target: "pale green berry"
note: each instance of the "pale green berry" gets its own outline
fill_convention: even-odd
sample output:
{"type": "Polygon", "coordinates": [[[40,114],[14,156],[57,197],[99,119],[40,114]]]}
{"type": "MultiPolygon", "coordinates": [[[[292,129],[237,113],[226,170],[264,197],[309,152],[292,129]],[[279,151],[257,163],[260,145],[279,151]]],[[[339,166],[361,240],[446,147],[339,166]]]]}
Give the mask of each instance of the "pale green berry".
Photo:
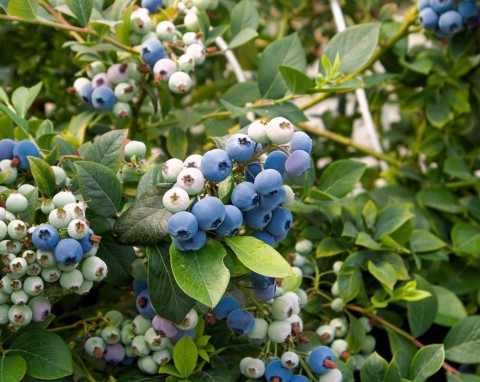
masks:
{"type": "Polygon", "coordinates": [[[62,288],[66,290],[74,291],[79,289],[82,284],[83,280],[83,276],[81,272],[76,269],[74,269],[68,272],[63,272],[61,276],[60,277],[59,282],[62,288]]]}
{"type": "Polygon", "coordinates": [[[342,298],[338,297],[331,302],[331,309],[335,312],[339,313],[342,311],[343,311],[345,304],[342,298]]]}
{"type": "Polygon", "coordinates": [[[36,253],[36,259],[38,264],[43,268],[50,268],[56,265],[56,262],[53,253],[53,251],[38,249],[36,253]]]}
{"type": "Polygon", "coordinates": [[[74,291],[76,294],[80,295],[84,295],[88,294],[93,286],[93,281],[88,280],[84,279],[79,289],[74,291]]]}
{"type": "Polygon", "coordinates": [[[38,276],[41,272],[42,268],[35,262],[35,263],[28,264],[26,274],[29,276],[38,276]]]}
{"type": "Polygon", "coordinates": [[[26,225],[23,221],[19,220],[14,220],[9,223],[7,228],[9,237],[14,240],[20,240],[24,239],[27,235],[28,234],[28,230],[26,225]]]}
{"type": "Polygon", "coordinates": [[[343,267],[344,262],[342,261],[336,261],[333,265],[333,270],[336,275],[339,275],[340,272],[342,267],[343,267]]]}
{"type": "Polygon", "coordinates": [[[187,46],[191,45],[195,43],[200,43],[202,42],[200,38],[198,37],[197,33],[193,32],[187,32],[183,34],[182,39],[183,43],[187,46]]]}
{"type": "Polygon", "coordinates": [[[61,187],[65,185],[66,179],[66,174],[62,167],[56,166],[51,166],[52,169],[54,173],[55,179],[55,183],[57,187],[61,187]]]}
{"type": "Polygon", "coordinates": [[[15,305],[23,305],[27,303],[29,299],[29,297],[27,293],[23,290],[17,290],[19,291],[14,291],[10,296],[11,302],[15,305]]]}
{"type": "Polygon", "coordinates": [[[9,265],[10,271],[9,277],[13,279],[17,279],[25,275],[27,268],[28,265],[24,258],[18,257],[11,261],[9,265]]]}
{"type": "Polygon", "coordinates": [[[36,262],[36,253],[32,250],[25,250],[22,254],[22,258],[24,258],[28,264],[32,264],[32,263],[36,262]]]}
{"type": "Polygon", "coordinates": [[[172,22],[168,21],[162,21],[157,25],[156,29],[156,33],[159,39],[163,41],[171,41],[174,37],[176,32],[176,28],[174,24],[172,22]]]}
{"type": "Polygon", "coordinates": [[[187,331],[196,327],[198,323],[198,313],[194,310],[196,309],[191,309],[184,318],[180,324],[175,324],[179,329],[187,331]]]}
{"type": "Polygon", "coordinates": [[[162,175],[165,181],[168,182],[173,182],[177,181],[177,178],[180,173],[183,169],[184,168],[183,163],[180,159],[174,158],[168,160],[163,164],[162,169],[162,175]]]}
{"type": "Polygon", "coordinates": [[[253,330],[251,332],[247,334],[249,338],[253,339],[254,340],[262,340],[266,338],[269,324],[268,323],[265,319],[261,318],[255,318],[255,322],[253,330]]]}
{"type": "Polygon", "coordinates": [[[296,352],[290,351],[286,351],[288,352],[283,353],[281,357],[281,361],[283,366],[287,368],[292,369],[296,368],[299,364],[300,360],[299,361],[299,357],[296,352]]]}
{"type": "Polygon", "coordinates": [[[56,266],[63,272],[69,272],[78,268],[79,264],[80,263],[76,263],[71,265],[66,265],[59,263],[57,263],[56,266]]]}
{"type": "Polygon", "coordinates": [[[151,351],[158,351],[163,349],[167,347],[167,346],[170,342],[168,338],[164,337],[163,337],[155,332],[154,328],[153,327],[148,329],[144,336],[147,343],[151,351]]]}
{"type": "Polygon", "coordinates": [[[146,279],[148,276],[148,269],[143,258],[137,258],[132,262],[131,267],[131,273],[134,279],[146,279]]]}
{"type": "Polygon", "coordinates": [[[85,219],[85,211],[86,207],[83,202],[77,202],[73,203],[70,203],[64,206],[63,208],[68,214],[71,219],[75,219],[84,221],[85,219]]]}
{"type": "Polygon", "coordinates": [[[297,252],[303,255],[307,255],[310,254],[313,249],[313,244],[310,240],[306,239],[301,239],[296,243],[295,248],[296,252],[297,252]]]}
{"type": "Polygon", "coordinates": [[[61,191],[55,195],[54,196],[52,200],[52,201],[56,208],[62,208],[66,205],[70,203],[76,203],[76,199],[72,192],[70,191],[61,191]]]}
{"type": "Polygon", "coordinates": [[[140,45],[142,42],[142,35],[141,35],[134,33],[130,33],[129,37],[129,41],[131,45],[135,46],[136,45],[140,45]]]}
{"type": "Polygon", "coordinates": [[[14,291],[21,290],[23,286],[23,281],[19,279],[15,279],[11,281],[11,284],[14,291]]]}
{"type": "Polygon", "coordinates": [[[360,317],[359,320],[362,325],[364,328],[366,333],[368,333],[371,331],[372,327],[371,323],[370,318],[363,316],[364,317],[360,317]]]}
{"type": "Polygon", "coordinates": [[[8,253],[8,252],[6,253],[1,255],[1,260],[4,265],[9,266],[10,262],[17,257],[16,256],[16,255],[12,253],[8,253]]]}
{"type": "Polygon", "coordinates": [[[152,21],[149,16],[148,14],[137,12],[132,12],[131,18],[132,22],[132,26],[133,32],[142,36],[149,33],[151,29],[152,25],[152,21]]]}
{"type": "Polygon", "coordinates": [[[115,86],[115,95],[118,101],[121,102],[129,102],[134,98],[135,94],[135,89],[134,85],[127,83],[121,83],[115,86]]]}
{"type": "Polygon", "coordinates": [[[14,291],[12,285],[12,281],[13,281],[7,274],[5,277],[4,275],[0,281],[0,292],[2,292],[6,294],[10,294],[14,291]]]}
{"type": "Polygon", "coordinates": [[[192,3],[197,9],[202,11],[208,9],[208,8],[210,5],[210,0],[192,0],[192,3]]]}
{"type": "Polygon", "coordinates": [[[41,277],[37,276],[31,276],[26,278],[23,282],[23,289],[28,295],[32,296],[36,296],[40,294],[43,291],[44,287],[44,283],[41,277]]]}
{"type": "Polygon", "coordinates": [[[319,380],[319,382],[342,382],[343,380],[343,376],[342,372],[338,369],[331,369],[327,371],[327,373],[320,375],[319,380]]]}
{"type": "Polygon", "coordinates": [[[131,345],[133,340],[136,336],[134,331],[132,325],[132,327],[122,328],[121,333],[121,342],[125,345],[131,345]]]}
{"type": "Polygon", "coordinates": [[[20,212],[24,212],[28,207],[28,202],[27,198],[23,195],[17,192],[12,192],[8,197],[6,201],[6,210],[10,212],[15,214],[20,212]]]}
{"type": "Polygon", "coordinates": [[[2,182],[3,184],[8,185],[13,184],[17,178],[18,174],[18,170],[17,167],[12,167],[11,164],[11,160],[9,159],[5,159],[0,161],[0,173],[7,173],[8,175],[6,179],[2,182]]]}
{"type": "Polygon", "coordinates": [[[308,301],[308,294],[302,289],[300,288],[294,291],[294,293],[296,293],[299,298],[300,303],[300,307],[304,307],[307,305],[308,301]]]}
{"type": "Polygon", "coordinates": [[[77,240],[80,240],[86,237],[89,228],[87,225],[83,220],[75,219],[71,221],[70,222],[67,227],[67,232],[70,237],[77,240]]]}
{"type": "Polygon", "coordinates": [[[218,4],[218,1],[220,0],[209,0],[209,4],[208,9],[212,10],[217,8],[218,4]]]}
{"type": "Polygon", "coordinates": [[[43,214],[47,215],[55,209],[55,207],[52,201],[50,200],[46,200],[44,201],[43,201],[40,208],[43,214]]]}
{"type": "Polygon", "coordinates": [[[3,304],[1,305],[0,306],[0,325],[4,325],[8,323],[9,323],[9,319],[8,315],[9,309],[10,308],[9,305],[3,304]]]}
{"type": "Polygon", "coordinates": [[[100,359],[103,355],[105,351],[106,345],[105,341],[100,337],[91,337],[85,342],[84,347],[85,351],[90,355],[100,359]]]}
{"type": "Polygon", "coordinates": [[[15,220],[15,216],[12,212],[8,211],[6,211],[6,215],[4,221],[6,222],[10,221],[15,220]]]}
{"type": "Polygon", "coordinates": [[[146,144],[140,141],[130,141],[125,145],[124,154],[124,159],[129,162],[134,155],[137,160],[139,159],[143,159],[145,157],[147,150],[146,144]]]}
{"type": "Polygon", "coordinates": [[[334,329],[335,333],[335,337],[340,338],[344,337],[347,334],[348,330],[348,326],[347,321],[343,318],[333,318],[329,323],[330,326],[334,329]]]}
{"type": "Polygon", "coordinates": [[[363,354],[368,355],[372,353],[375,349],[376,344],[376,340],[374,336],[370,335],[367,335],[362,346],[361,351],[363,354]]]}
{"type": "Polygon", "coordinates": [[[27,325],[31,322],[32,318],[32,313],[31,308],[27,305],[12,305],[8,312],[8,316],[10,323],[18,327],[22,327],[27,325]]]}
{"type": "Polygon", "coordinates": [[[138,359],[137,363],[138,367],[143,373],[153,375],[158,373],[159,372],[159,368],[158,366],[153,359],[152,355],[148,355],[138,359]]]}
{"type": "Polygon", "coordinates": [[[365,363],[366,359],[366,357],[360,354],[355,354],[351,356],[352,363],[354,363],[354,366],[356,371],[360,371],[365,363]]]}
{"type": "Polygon", "coordinates": [[[291,334],[291,323],[287,321],[284,320],[280,321],[275,321],[270,324],[268,330],[268,336],[271,341],[275,343],[285,343],[288,338],[291,334]]]}
{"type": "Polygon", "coordinates": [[[182,211],[186,211],[190,205],[190,197],[187,192],[183,189],[179,187],[174,187],[167,191],[164,195],[162,199],[163,205],[166,210],[170,212],[175,213],[182,211]]]}
{"type": "Polygon", "coordinates": [[[131,79],[134,84],[136,81],[140,81],[142,78],[142,74],[138,69],[138,65],[135,63],[130,62],[127,67],[127,71],[130,81],[131,79]]]}
{"type": "Polygon", "coordinates": [[[193,57],[189,54],[184,54],[179,57],[177,61],[178,67],[182,72],[188,73],[192,71],[194,69],[195,65],[195,61],[193,57]]]}
{"type": "Polygon", "coordinates": [[[114,344],[119,342],[121,337],[120,329],[115,326],[107,326],[101,330],[101,336],[106,343],[109,344],[114,344]]]}
{"type": "Polygon", "coordinates": [[[121,325],[122,329],[126,327],[131,327],[132,330],[133,328],[133,324],[132,326],[133,320],[131,319],[127,319],[123,321],[121,325]]]}
{"type": "Polygon", "coordinates": [[[123,323],[124,319],[124,317],[122,313],[116,310],[111,310],[107,312],[104,317],[110,321],[115,325],[119,325],[123,323]]]}
{"type": "Polygon", "coordinates": [[[49,223],[54,227],[58,229],[67,227],[71,220],[71,218],[68,212],[61,208],[57,208],[50,212],[48,219],[49,223]]]}
{"type": "Polygon", "coordinates": [[[0,304],[4,304],[10,302],[11,300],[10,294],[5,293],[2,291],[0,291],[0,304]]]}
{"type": "Polygon", "coordinates": [[[298,253],[293,253],[289,255],[289,259],[291,259],[293,265],[297,267],[301,267],[305,265],[306,261],[306,257],[298,253]]]}
{"type": "Polygon", "coordinates": [[[124,346],[125,350],[125,356],[127,357],[134,358],[136,357],[131,346],[132,345],[126,345],[124,346]]]}
{"type": "Polygon", "coordinates": [[[184,24],[187,29],[187,30],[195,32],[199,30],[199,20],[197,14],[191,11],[187,12],[184,18],[184,24]]]}
{"type": "Polygon", "coordinates": [[[132,341],[131,347],[134,354],[138,357],[144,357],[150,354],[150,349],[144,335],[137,335],[132,341]]]}
{"type": "Polygon", "coordinates": [[[5,239],[7,235],[8,231],[8,229],[6,223],[1,220],[0,221],[0,241],[5,239]]]}
{"type": "Polygon", "coordinates": [[[243,375],[249,378],[257,379],[263,377],[265,373],[265,364],[262,360],[255,358],[249,357],[245,357],[240,363],[240,370],[243,375]]]}
{"type": "Polygon", "coordinates": [[[289,317],[290,317],[293,312],[292,311],[292,307],[291,302],[286,299],[278,298],[274,300],[274,301],[271,308],[272,317],[276,320],[284,320],[289,317]]]}
{"type": "MultiPolygon", "coordinates": [[[[17,191],[23,195],[25,196],[28,193],[34,190],[35,190],[36,187],[32,185],[28,184],[24,184],[20,186],[17,191]]],[[[38,198],[38,195],[37,196],[38,198]]]]}
{"type": "Polygon", "coordinates": [[[339,357],[346,359],[345,352],[347,352],[348,348],[348,342],[342,339],[335,339],[330,345],[330,347],[335,354],[339,357]]]}
{"type": "Polygon", "coordinates": [[[52,283],[58,281],[62,273],[57,267],[53,267],[46,268],[42,268],[40,275],[45,282],[52,283]]]}
{"type": "MultiPolygon", "coordinates": [[[[6,216],[6,212],[5,208],[1,207],[0,208],[0,220],[4,220],[6,216]]],[[[0,187],[4,187],[2,186],[0,186],[0,187]]]]}
{"type": "Polygon", "coordinates": [[[106,68],[102,61],[95,61],[88,64],[86,70],[87,75],[89,78],[93,78],[96,74],[102,73],[106,71],[106,68]]]}
{"type": "Polygon", "coordinates": [[[299,296],[295,293],[291,291],[286,291],[281,297],[281,299],[285,299],[285,300],[289,301],[290,304],[292,309],[292,313],[295,314],[299,314],[300,312],[300,300],[299,296]]]}
{"type": "Polygon", "coordinates": [[[323,343],[330,343],[334,340],[335,336],[335,331],[333,327],[329,325],[322,325],[317,328],[316,332],[321,338],[323,343]]]}
{"type": "Polygon", "coordinates": [[[186,50],[186,54],[190,55],[194,60],[196,66],[201,65],[205,62],[206,56],[206,52],[205,47],[201,44],[193,44],[189,46],[188,46],[186,50]]]}
{"type": "Polygon", "coordinates": [[[155,363],[160,366],[164,365],[170,362],[171,358],[171,354],[169,350],[165,349],[161,349],[163,350],[155,351],[152,355],[152,357],[155,363]]]}
{"type": "Polygon", "coordinates": [[[148,329],[153,326],[152,325],[151,320],[149,320],[140,315],[137,315],[133,321],[132,324],[134,331],[137,336],[140,335],[144,335],[148,329]]]}
{"type": "Polygon", "coordinates": [[[132,115],[132,109],[130,105],[128,103],[124,102],[116,102],[112,110],[113,115],[119,118],[125,119],[132,115]]]}
{"type": "Polygon", "coordinates": [[[301,317],[297,314],[292,314],[290,317],[285,320],[286,321],[290,323],[293,327],[297,327],[300,331],[303,331],[303,321],[301,317]]]}
{"type": "Polygon", "coordinates": [[[254,141],[258,143],[265,144],[270,142],[270,141],[266,133],[266,127],[268,123],[268,121],[264,120],[256,120],[251,123],[248,127],[247,132],[248,136],[254,141]]]}
{"type": "Polygon", "coordinates": [[[88,280],[98,282],[102,281],[106,277],[108,273],[108,269],[106,263],[101,259],[97,257],[89,257],[84,260],[82,267],[82,273],[85,279],[88,280]]]}
{"type": "Polygon", "coordinates": [[[339,288],[338,281],[336,281],[332,284],[331,291],[332,296],[337,297],[339,296],[339,288]]]}

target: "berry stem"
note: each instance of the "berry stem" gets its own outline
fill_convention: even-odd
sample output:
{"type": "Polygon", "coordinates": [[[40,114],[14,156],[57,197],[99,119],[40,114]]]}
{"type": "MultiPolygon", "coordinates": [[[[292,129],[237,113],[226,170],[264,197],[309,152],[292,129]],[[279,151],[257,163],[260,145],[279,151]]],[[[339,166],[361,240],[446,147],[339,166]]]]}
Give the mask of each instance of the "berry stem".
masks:
{"type": "Polygon", "coordinates": [[[299,357],[302,368],[308,376],[311,381],[316,381],[317,379],[314,374],[313,374],[303,358],[304,357],[299,357]]]}
{"type": "MultiPolygon", "coordinates": [[[[67,20],[58,12],[46,1],[42,1],[41,4],[46,10],[62,24],[66,26],[71,26],[71,24],[67,22],[67,20]]],[[[86,41],[80,36],[78,32],[74,31],[69,32],[78,42],[83,43],[86,41]]]]}
{"type": "MultiPolygon", "coordinates": [[[[394,331],[408,340],[420,349],[426,346],[415,338],[415,337],[381,317],[363,308],[355,305],[347,304],[344,308],[358,312],[380,323],[394,331]]],[[[449,364],[445,361],[442,366],[448,374],[456,375],[460,375],[461,372],[449,364]]]]}

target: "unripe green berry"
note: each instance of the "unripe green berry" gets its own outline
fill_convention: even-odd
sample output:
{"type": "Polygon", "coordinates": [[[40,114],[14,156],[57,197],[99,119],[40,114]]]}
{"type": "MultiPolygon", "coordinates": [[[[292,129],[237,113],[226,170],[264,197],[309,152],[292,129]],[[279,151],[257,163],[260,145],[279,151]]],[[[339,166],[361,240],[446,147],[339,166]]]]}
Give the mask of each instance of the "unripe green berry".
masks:
{"type": "Polygon", "coordinates": [[[166,337],[162,337],[162,336],[156,333],[153,327],[152,327],[147,330],[147,331],[144,336],[147,343],[151,351],[158,351],[163,349],[166,348],[170,341],[166,337]]]}
{"type": "Polygon", "coordinates": [[[106,345],[105,341],[100,337],[95,336],[97,337],[92,337],[87,340],[84,345],[84,348],[86,352],[90,355],[99,359],[102,358],[103,355],[105,351],[106,345]]]}
{"type": "Polygon", "coordinates": [[[14,291],[10,296],[11,302],[15,305],[23,305],[27,303],[29,299],[29,297],[25,291],[23,290],[16,290],[18,291],[14,291]]]}
{"type": "Polygon", "coordinates": [[[10,323],[18,327],[26,326],[31,322],[32,318],[32,313],[31,308],[27,305],[12,305],[8,312],[8,316],[10,323]]]}
{"type": "Polygon", "coordinates": [[[67,227],[71,220],[71,218],[67,211],[61,208],[57,208],[50,212],[48,219],[49,223],[54,227],[58,229],[67,227]]]}
{"type": "Polygon", "coordinates": [[[28,207],[28,202],[27,198],[23,195],[17,192],[12,192],[8,197],[6,201],[6,210],[14,214],[25,211],[28,207]]]}
{"type": "Polygon", "coordinates": [[[93,281],[88,280],[84,279],[79,289],[74,291],[76,294],[80,295],[84,295],[88,294],[93,286],[93,281]]]}
{"type": "Polygon", "coordinates": [[[197,312],[193,309],[191,309],[187,314],[180,324],[175,324],[179,329],[187,331],[196,327],[198,323],[198,316],[197,312]]]}
{"type": "Polygon", "coordinates": [[[338,297],[331,302],[331,309],[335,312],[339,313],[342,311],[343,311],[345,304],[342,298],[338,297]]]}
{"type": "Polygon", "coordinates": [[[138,359],[137,364],[139,369],[144,373],[152,375],[157,374],[159,370],[159,366],[155,363],[152,356],[148,355],[146,356],[138,359]]]}
{"type": "Polygon", "coordinates": [[[43,292],[44,287],[44,283],[41,277],[37,276],[32,276],[26,278],[23,283],[23,289],[27,294],[31,296],[36,296],[43,292]]]}
{"type": "Polygon", "coordinates": [[[144,357],[150,354],[150,349],[144,335],[137,335],[132,341],[132,345],[131,343],[133,353],[138,357],[144,357]]]}
{"type": "Polygon", "coordinates": [[[66,205],[70,203],[76,203],[76,199],[72,192],[70,191],[62,191],[54,195],[54,196],[52,200],[56,208],[62,208],[66,205]]]}
{"type": "Polygon", "coordinates": [[[152,325],[151,320],[149,320],[140,315],[137,315],[133,321],[132,323],[134,331],[136,335],[144,335],[148,329],[153,326],[152,325]]]}
{"type": "Polygon", "coordinates": [[[38,264],[43,268],[50,268],[56,265],[56,262],[53,253],[53,251],[50,251],[38,249],[36,253],[36,259],[38,264]]]}
{"type": "Polygon", "coordinates": [[[7,228],[9,237],[14,240],[20,240],[24,239],[27,235],[28,231],[26,224],[23,221],[19,220],[14,220],[9,223],[7,228]]]}
{"type": "Polygon", "coordinates": [[[269,324],[268,323],[265,319],[261,318],[255,318],[255,322],[253,330],[249,333],[247,334],[249,338],[256,340],[262,340],[266,338],[268,331],[269,324]]]}
{"type": "Polygon", "coordinates": [[[106,318],[110,321],[115,325],[121,325],[124,321],[124,317],[122,313],[116,310],[110,310],[105,314],[105,318],[106,318]]]}
{"type": "Polygon", "coordinates": [[[52,283],[58,281],[62,273],[57,267],[51,267],[47,268],[42,268],[40,275],[45,282],[52,283]]]}
{"type": "Polygon", "coordinates": [[[79,270],[75,269],[68,272],[63,272],[61,276],[60,277],[59,282],[63,289],[73,291],[78,290],[82,284],[83,280],[83,276],[81,272],[79,270]]]}
{"type": "Polygon", "coordinates": [[[268,336],[271,341],[275,343],[285,343],[288,338],[291,334],[291,326],[290,322],[284,320],[282,321],[275,321],[271,323],[268,329],[268,336]]]}
{"type": "Polygon", "coordinates": [[[82,220],[76,219],[70,221],[67,227],[67,232],[70,237],[76,240],[80,240],[86,237],[89,228],[86,223],[82,220]]]}
{"type": "Polygon", "coordinates": [[[4,304],[3,304],[1,305],[0,306],[0,325],[4,325],[8,323],[9,323],[9,317],[8,315],[10,307],[8,305],[4,304]]]}
{"type": "Polygon", "coordinates": [[[120,329],[115,326],[109,326],[104,327],[101,332],[101,336],[106,343],[107,344],[114,344],[119,342],[121,337],[120,329]]]}

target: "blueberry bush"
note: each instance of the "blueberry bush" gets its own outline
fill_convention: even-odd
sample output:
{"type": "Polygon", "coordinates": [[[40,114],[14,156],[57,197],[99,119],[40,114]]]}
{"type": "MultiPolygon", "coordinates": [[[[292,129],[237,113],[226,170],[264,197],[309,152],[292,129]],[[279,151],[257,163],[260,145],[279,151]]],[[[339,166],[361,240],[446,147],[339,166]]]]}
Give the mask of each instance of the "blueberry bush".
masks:
{"type": "Polygon", "coordinates": [[[0,0],[0,261],[0,381],[162,381],[375,382],[480,382],[480,117],[480,77],[479,4],[473,0],[365,1],[243,0],[0,0]]]}

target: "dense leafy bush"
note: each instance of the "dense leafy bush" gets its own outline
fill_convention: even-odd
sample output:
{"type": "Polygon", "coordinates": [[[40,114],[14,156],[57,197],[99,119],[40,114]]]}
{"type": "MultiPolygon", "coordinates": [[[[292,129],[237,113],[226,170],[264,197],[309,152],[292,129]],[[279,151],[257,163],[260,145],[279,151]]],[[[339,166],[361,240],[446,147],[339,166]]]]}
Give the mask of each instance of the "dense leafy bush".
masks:
{"type": "Polygon", "coordinates": [[[478,9],[475,1],[361,2],[316,1],[144,0],[0,0],[0,253],[3,264],[0,283],[0,380],[151,381],[345,381],[380,382],[425,381],[480,382],[480,298],[479,97],[478,9]]]}

